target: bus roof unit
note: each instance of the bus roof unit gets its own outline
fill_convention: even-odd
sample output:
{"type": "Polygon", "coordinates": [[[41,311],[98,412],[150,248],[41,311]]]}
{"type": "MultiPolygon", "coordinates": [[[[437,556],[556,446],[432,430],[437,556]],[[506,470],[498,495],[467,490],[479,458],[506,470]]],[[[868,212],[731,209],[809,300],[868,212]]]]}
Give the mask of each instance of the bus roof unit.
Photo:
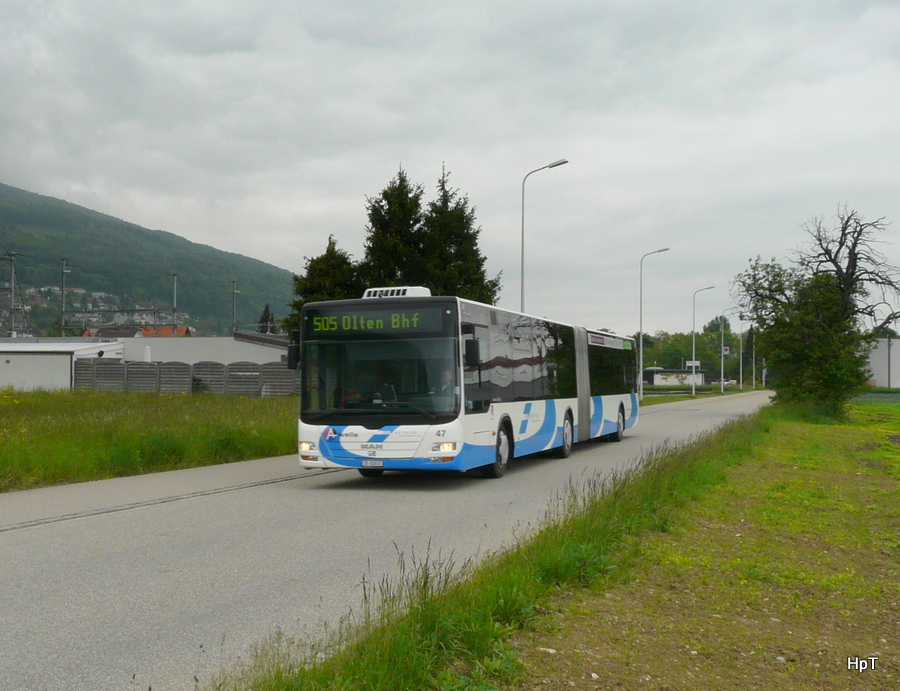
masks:
{"type": "Polygon", "coordinates": [[[372,288],[366,289],[363,295],[363,299],[373,298],[396,297],[430,297],[431,293],[430,289],[426,287],[416,286],[404,286],[402,287],[392,287],[372,288]]]}

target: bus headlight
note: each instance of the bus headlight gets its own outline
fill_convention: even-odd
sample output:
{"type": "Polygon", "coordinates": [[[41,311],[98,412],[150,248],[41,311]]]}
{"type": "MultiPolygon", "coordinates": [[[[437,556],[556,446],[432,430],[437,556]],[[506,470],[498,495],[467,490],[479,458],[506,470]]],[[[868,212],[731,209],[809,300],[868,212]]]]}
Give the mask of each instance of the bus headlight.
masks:
{"type": "Polygon", "coordinates": [[[304,441],[300,441],[298,444],[299,453],[302,460],[316,460],[318,457],[316,444],[314,442],[304,441]]]}
{"type": "Polygon", "coordinates": [[[301,441],[298,443],[299,451],[304,452],[316,451],[317,449],[315,442],[301,441]]]}
{"type": "Polygon", "coordinates": [[[432,449],[432,453],[451,453],[457,450],[457,442],[439,442],[433,444],[432,449]]]}

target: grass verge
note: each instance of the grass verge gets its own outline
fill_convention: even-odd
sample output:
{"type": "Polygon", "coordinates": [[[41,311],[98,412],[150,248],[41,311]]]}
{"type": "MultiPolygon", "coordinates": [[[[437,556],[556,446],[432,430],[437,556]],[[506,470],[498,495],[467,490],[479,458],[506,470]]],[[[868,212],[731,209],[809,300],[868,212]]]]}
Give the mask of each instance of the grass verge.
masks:
{"type": "Polygon", "coordinates": [[[848,419],[841,424],[826,424],[795,411],[767,410],[761,415],[773,432],[758,441],[744,463],[727,468],[728,480],[672,514],[664,530],[647,532],[642,538],[629,573],[559,595],[546,613],[509,641],[524,666],[523,676],[510,689],[766,689],[827,690],[900,688],[900,425],[900,403],[867,402],[852,405],[848,419]]]}
{"type": "Polygon", "coordinates": [[[249,398],[196,394],[167,395],[79,391],[53,392],[19,392],[6,388],[0,391],[0,492],[48,485],[76,482],[296,453],[296,398],[249,398]]]}
{"type": "MultiPolygon", "coordinates": [[[[564,493],[551,505],[542,528],[509,551],[490,556],[477,567],[425,556],[408,564],[401,556],[402,577],[366,589],[366,598],[358,613],[351,613],[332,633],[315,642],[293,640],[280,634],[261,645],[252,662],[222,675],[211,687],[222,690],[282,691],[288,689],[434,689],[440,691],[485,691],[502,687],[531,688],[530,650],[542,649],[541,631],[555,635],[552,620],[574,593],[598,592],[633,579],[637,568],[647,560],[642,546],[647,537],[669,533],[679,513],[726,480],[731,469],[746,459],[774,426],[771,416],[763,415],[739,420],[685,447],[658,449],[645,460],[641,471],[628,471],[611,478],[591,480],[564,493]]],[[[561,688],[570,682],[560,672],[561,688]]],[[[540,689],[544,678],[538,669],[540,689]]],[[[579,672],[577,685],[585,681],[579,672]]]]}

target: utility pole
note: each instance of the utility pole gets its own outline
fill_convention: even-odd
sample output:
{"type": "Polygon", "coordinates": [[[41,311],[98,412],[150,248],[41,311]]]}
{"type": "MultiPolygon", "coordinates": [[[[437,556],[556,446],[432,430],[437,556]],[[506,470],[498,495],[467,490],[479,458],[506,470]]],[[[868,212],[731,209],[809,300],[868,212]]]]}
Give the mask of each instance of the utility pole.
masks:
{"type": "Polygon", "coordinates": [[[236,294],[241,293],[236,288],[237,280],[232,280],[232,334],[236,333],[236,294]]]}
{"type": "Polygon", "coordinates": [[[66,281],[66,274],[70,273],[70,270],[66,268],[67,258],[62,258],[61,263],[62,267],[61,272],[61,306],[60,329],[60,335],[65,336],[65,319],[66,281]]]}
{"type": "Polygon", "coordinates": [[[756,382],[757,378],[756,369],[756,329],[753,327],[751,327],[752,337],[753,335],[752,344],[752,369],[753,383],[752,390],[756,391],[756,382]]]}
{"type": "Polygon", "coordinates": [[[15,265],[17,253],[12,251],[6,253],[10,259],[11,265],[10,302],[10,336],[14,335],[15,331],[15,311],[16,307],[15,303],[16,281],[16,267],[15,265]]]}
{"type": "Polygon", "coordinates": [[[178,274],[177,273],[171,274],[174,278],[173,299],[173,326],[172,337],[176,337],[177,325],[177,284],[178,274]]]}

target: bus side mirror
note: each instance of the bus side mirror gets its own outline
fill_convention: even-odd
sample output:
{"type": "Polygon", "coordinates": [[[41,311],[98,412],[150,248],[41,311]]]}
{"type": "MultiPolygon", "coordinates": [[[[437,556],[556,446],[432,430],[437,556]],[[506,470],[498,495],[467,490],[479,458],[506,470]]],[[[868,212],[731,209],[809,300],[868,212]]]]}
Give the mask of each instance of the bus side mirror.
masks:
{"type": "Polygon", "coordinates": [[[300,330],[290,330],[290,339],[288,347],[287,368],[293,370],[298,369],[300,357],[300,330]]]}
{"type": "Polygon", "coordinates": [[[469,339],[464,341],[465,345],[464,360],[465,367],[476,367],[481,364],[480,347],[480,341],[477,339],[469,339]]]}

